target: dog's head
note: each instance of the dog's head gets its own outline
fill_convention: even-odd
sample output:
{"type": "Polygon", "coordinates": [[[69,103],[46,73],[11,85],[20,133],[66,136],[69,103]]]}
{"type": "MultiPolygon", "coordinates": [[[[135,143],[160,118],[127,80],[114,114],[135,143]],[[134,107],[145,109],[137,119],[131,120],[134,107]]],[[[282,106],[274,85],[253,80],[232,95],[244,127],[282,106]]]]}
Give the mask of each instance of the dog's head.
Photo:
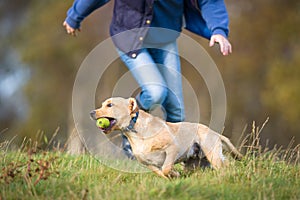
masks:
{"type": "Polygon", "coordinates": [[[120,97],[116,97],[114,98],[110,98],[106,100],[103,102],[101,107],[97,109],[90,112],[90,114],[93,120],[96,120],[100,118],[106,118],[108,119],[110,123],[109,127],[105,128],[98,127],[106,134],[108,134],[114,130],[121,130],[127,127],[129,124],[131,120],[136,114],[138,110],[138,106],[136,100],[133,98],[125,99],[120,97]]]}

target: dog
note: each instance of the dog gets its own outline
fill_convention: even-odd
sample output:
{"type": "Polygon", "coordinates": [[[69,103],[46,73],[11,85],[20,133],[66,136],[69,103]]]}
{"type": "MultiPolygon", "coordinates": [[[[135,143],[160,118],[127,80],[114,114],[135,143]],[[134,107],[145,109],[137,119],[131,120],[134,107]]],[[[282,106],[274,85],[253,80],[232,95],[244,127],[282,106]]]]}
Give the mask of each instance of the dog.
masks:
{"type": "Polygon", "coordinates": [[[167,122],[144,111],[139,109],[137,102],[134,98],[128,98],[114,97],[104,101],[99,109],[93,110],[90,114],[93,120],[105,117],[110,121],[110,125],[105,128],[100,128],[104,134],[108,134],[115,130],[121,130],[123,134],[127,137],[132,148],[133,153],[138,161],[160,176],[167,179],[174,177],[178,177],[179,173],[173,168],[176,163],[187,161],[192,157],[199,154],[199,152],[203,152],[203,155],[211,165],[212,169],[219,169],[227,165],[228,162],[222,152],[222,142],[227,146],[233,156],[237,159],[241,159],[242,155],[233,145],[228,138],[212,130],[208,127],[202,124],[196,123],[183,122],[173,123],[167,122]]]}

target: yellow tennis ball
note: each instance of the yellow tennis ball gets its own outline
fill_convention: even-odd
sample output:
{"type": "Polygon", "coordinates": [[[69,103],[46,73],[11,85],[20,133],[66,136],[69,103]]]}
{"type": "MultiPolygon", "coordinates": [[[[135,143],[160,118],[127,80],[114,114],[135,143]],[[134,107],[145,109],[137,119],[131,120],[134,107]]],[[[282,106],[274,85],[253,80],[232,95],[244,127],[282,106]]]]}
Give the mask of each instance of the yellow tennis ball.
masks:
{"type": "Polygon", "coordinates": [[[97,118],[96,124],[98,127],[103,128],[108,128],[110,126],[110,122],[109,119],[105,118],[99,118],[98,120],[97,118]]]}

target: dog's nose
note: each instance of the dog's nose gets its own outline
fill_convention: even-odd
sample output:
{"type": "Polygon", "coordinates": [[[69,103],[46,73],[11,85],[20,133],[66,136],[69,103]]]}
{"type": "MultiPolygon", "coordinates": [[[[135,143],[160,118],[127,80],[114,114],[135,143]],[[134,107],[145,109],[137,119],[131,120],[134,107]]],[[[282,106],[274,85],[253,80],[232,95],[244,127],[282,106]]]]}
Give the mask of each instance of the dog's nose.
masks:
{"type": "Polygon", "coordinates": [[[95,110],[94,110],[90,112],[90,115],[92,119],[96,120],[95,116],[96,112],[95,110]]]}

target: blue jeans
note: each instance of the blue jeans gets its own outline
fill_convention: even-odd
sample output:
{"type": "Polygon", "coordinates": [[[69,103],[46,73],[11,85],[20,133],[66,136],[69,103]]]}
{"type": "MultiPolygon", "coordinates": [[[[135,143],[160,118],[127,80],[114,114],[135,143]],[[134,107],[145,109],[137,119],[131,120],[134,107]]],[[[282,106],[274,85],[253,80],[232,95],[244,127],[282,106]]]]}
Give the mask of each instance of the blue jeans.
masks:
{"type": "Polygon", "coordinates": [[[147,48],[143,48],[135,59],[130,57],[119,50],[118,51],[121,59],[126,65],[141,88],[141,93],[136,98],[141,109],[146,110],[151,110],[157,105],[161,105],[165,113],[166,121],[173,122],[178,122],[183,121],[185,117],[184,110],[184,106],[182,88],[182,80],[180,62],[177,45],[176,41],[171,43],[158,45],[151,45],[151,48],[144,44],[147,48]]]}

